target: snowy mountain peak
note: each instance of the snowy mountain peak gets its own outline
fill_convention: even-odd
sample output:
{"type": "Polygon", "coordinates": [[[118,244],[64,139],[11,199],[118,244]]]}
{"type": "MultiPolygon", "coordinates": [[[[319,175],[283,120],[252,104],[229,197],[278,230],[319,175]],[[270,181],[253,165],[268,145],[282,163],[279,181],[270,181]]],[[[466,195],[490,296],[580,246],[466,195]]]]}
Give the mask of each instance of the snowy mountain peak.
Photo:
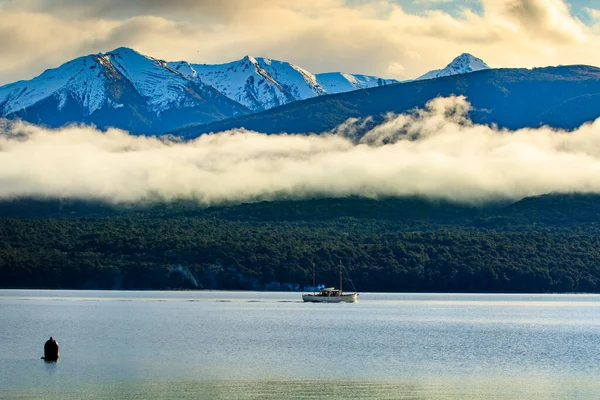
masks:
{"type": "Polygon", "coordinates": [[[125,47],[120,47],[109,52],[103,53],[99,53],[98,56],[118,60],[123,63],[128,63],[133,65],[143,63],[147,63],[155,65],[162,65],[166,63],[161,60],[142,54],[133,49],[125,47]]]}
{"type": "Polygon", "coordinates": [[[129,54],[129,53],[145,57],[150,58],[148,57],[143,55],[135,50],[131,48],[125,47],[120,47],[110,51],[103,54],[129,54]]]}
{"type": "Polygon", "coordinates": [[[183,62],[168,63],[169,67],[179,71],[190,79],[199,81],[213,87],[222,94],[252,110],[258,111],[280,105],[297,99],[289,91],[284,82],[276,77],[279,73],[270,70],[271,62],[264,59],[246,56],[239,60],[222,64],[189,64],[189,68],[184,67],[183,62]]]}
{"type": "Polygon", "coordinates": [[[72,60],[57,68],[48,70],[32,80],[18,82],[0,87],[0,116],[49,121],[59,127],[61,123],[90,121],[100,126],[114,126],[131,127],[128,121],[140,122],[137,126],[149,126],[156,131],[165,126],[177,123],[173,116],[178,113],[179,123],[183,124],[186,118],[199,123],[246,113],[250,111],[260,111],[292,102],[317,96],[373,87],[397,82],[374,77],[336,72],[316,75],[292,63],[248,55],[239,60],[223,64],[192,64],[186,61],[168,62],[142,54],[131,48],[120,47],[111,51],[89,55],[72,60]],[[118,124],[112,125],[118,113],[122,114],[118,124]]]}
{"type": "Polygon", "coordinates": [[[457,57],[449,64],[443,70],[450,72],[455,72],[455,74],[472,72],[491,68],[482,60],[468,53],[463,53],[457,57]]]}
{"type": "Polygon", "coordinates": [[[360,75],[344,74],[339,72],[316,75],[292,63],[261,57],[255,57],[247,55],[240,60],[222,64],[187,64],[183,62],[168,63],[168,66],[192,79],[196,79],[215,88],[222,94],[238,102],[254,111],[258,111],[267,109],[292,102],[326,94],[337,93],[383,85],[398,82],[394,80],[384,80],[376,77],[360,75]]]}
{"type": "Polygon", "coordinates": [[[185,91],[190,82],[188,78],[181,72],[177,71],[168,65],[165,61],[146,56],[134,50],[123,47],[103,54],[110,60],[110,64],[131,82],[140,95],[148,99],[148,103],[153,111],[160,112],[174,106],[177,107],[182,106],[181,102],[185,95],[185,91]]]}
{"type": "Polygon", "coordinates": [[[90,113],[101,107],[104,103],[104,99],[99,95],[105,83],[105,76],[99,72],[105,60],[94,54],[74,59],[56,68],[46,70],[40,76],[28,81],[20,81],[0,87],[0,115],[7,115],[24,109],[38,102],[53,96],[57,102],[57,109],[63,109],[69,97],[76,98],[86,110],[90,113]]]}
{"type": "Polygon", "coordinates": [[[414,80],[434,79],[442,77],[463,74],[487,69],[491,69],[484,61],[468,53],[464,53],[454,58],[444,69],[431,71],[414,80]]]}
{"type": "Polygon", "coordinates": [[[218,119],[248,112],[247,108],[221,94],[217,90],[189,77],[193,75],[193,69],[188,63],[181,63],[179,70],[172,68],[165,61],[146,56],[132,49],[123,47],[104,53],[93,54],[70,61],[57,68],[47,70],[39,76],[28,81],[21,81],[0,87],[0,117],[14,117],[38,121],[57,126],[71,122],[90,122],[100,126],[116,126],[149,132],[155,132],[181,126],[183,122],[211,122],[218,119]]]}
{"type": "Polygon", "coordinates": [[[247,62],[253,64],[257,64],[257,59],[251,56],[247,55],[240,61],[245,62],[247,62]]]}

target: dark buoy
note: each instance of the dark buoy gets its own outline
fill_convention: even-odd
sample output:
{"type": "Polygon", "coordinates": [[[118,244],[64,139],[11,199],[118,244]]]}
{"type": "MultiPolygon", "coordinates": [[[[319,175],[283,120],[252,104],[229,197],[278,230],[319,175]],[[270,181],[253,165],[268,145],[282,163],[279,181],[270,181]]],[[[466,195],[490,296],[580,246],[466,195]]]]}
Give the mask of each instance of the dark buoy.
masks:
{"type": "Polygon", "coordinates": [[[59,346],[56,340],[53,339],[51,336],[49,340],[45,342],[44,349],[44,357],[41,358],[47,361],[54,362],[58,360],[59,356],[59,346]]]}

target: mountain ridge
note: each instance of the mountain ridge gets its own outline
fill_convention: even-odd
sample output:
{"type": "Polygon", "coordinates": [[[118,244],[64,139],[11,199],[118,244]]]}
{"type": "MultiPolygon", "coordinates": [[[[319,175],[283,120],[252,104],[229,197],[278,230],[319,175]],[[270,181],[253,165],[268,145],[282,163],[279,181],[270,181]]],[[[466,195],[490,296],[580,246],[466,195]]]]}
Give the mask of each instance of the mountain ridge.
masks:
{"type": "Polygon", "coordinates": [[[408,113],[417,108],[423,108],[428,101],[438,97],[465,96],[472,106],[469,116],[475,123],[494,124],[501,128],[516,129],[527,127],[535,128],[546,125],[562,129],[574,129],[587,122],[593,121],[600,116],[600,68],[590,66],[574,65],[570,66],[524,69],[491,69],[433,79],[414,81],[315,98],[289,104],[262,112],[204,125],[192,125],[172,133],[188,138],[192,138],[204,133],[217,132],[240,128],[267,133],[323,133],[333,129],[351,118],[368,118],[363,125],[364,132],[382,122],[387,113],[408,113]]]}
{"type": "Polygon", "coordinates": [[[254,111],[261,111],[299,100],[331,94],[397,83],[395,79],[385,79],[374,76],[336,72],[314,74],[293,63],[261,57],[247,56],[242,59],[222,64],[194,64],[183,61],[167,63],[177,70],[183,70],[186,74],[214,87],[221,93],[254,111]]]}
{"type": "Polygon", "coordinates": [[[215,89],[198,81],[193,81],[165,65],[164,61],[142,55],[132,49],[119,48],[110,52],[88,55],[74,59],[56,68],[46,70],[37,77],[26,81],[20,81],[0,87],[0,115],[11,118],[20,118],[27,121],[53,127],[57,127],[70,123],[90,123],[102,128],[115,127],[127,129],[135,133],[160,133],[191,122],[208,122],[250,112],[247,108],[222,95],[215,89]]]}
{"type": "Polygon", "coordinates": [[[133,133],[159,134],[193,123],[208,123],[267,109],[299,100],[328,94],[398,82],[365,75],[338,73],[314,74],[292,63],[248,56],[226,64],[192,64],[185,61],[169,62],[148,56],[126,47],[120,47],[111,51],[79,57],[28,80],[17,81],[0,87],[0,117],[19,118],[29,122],[57,128],[70,123],[93,124],[102,129],[115,127],[129,130],[133,133]],[[318,82],[320,75],[323,85],[318,82]]]}

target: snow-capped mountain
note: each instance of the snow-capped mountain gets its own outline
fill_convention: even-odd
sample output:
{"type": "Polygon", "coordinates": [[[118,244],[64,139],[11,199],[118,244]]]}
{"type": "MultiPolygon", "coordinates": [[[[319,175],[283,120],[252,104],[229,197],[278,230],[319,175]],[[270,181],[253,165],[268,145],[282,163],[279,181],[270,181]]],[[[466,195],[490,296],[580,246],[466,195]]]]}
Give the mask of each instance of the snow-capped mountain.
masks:
{"type": "Polygon", "coordinates": [[[292,63],[264,58],[256,58],[247,56],[240,60],[224,64],[190,64],[184,61],[169,63],[169,66],[191,78],[196,78],[213,87],[226,96],[240,103],[254,111],[259,111],[296,101],[327,94],[332,94],[373,87],[398,82],[394,80],[387,80],[371,76],[347,74],[336,72],[330,73],[314,74],[292,63]]]}
{"type": "Polygon", "coordinates": [[[443,69],[433,70],[415,79],[416,80],[434,79],[442,77],[463,74],[487,69],[491,69],[484,61],[467,53],[463,53],[457,57],[443,69]]]}
{"type": "Polygon", "coordinates": [[[328,94],[332,94],[373,87],[398,82],[370,76],[347,74],[338,72],[315,74],[291,63],[247,56],[240,60],[225,64],[191,64],[185,61],[168,62],[143,55],[131,49],[122,47],[109,52],[89,55],[72,60],[56,68],[47,70],[37,77],[27,81],[20,81],[0,87],[0,117],[19,118],[30,122],[56,127],[71,123],[94,124],[100,128],[117,127],[136,133],[164,133],[193,123],[202,124],[267,109],[295,101],[328,94]]]}
{"type": "Polygon", "coordinates": [[[81,57],[68,62],[57,68],[48,70],[32,80],[17,82],[0,87],[0,115],[8,117],[18,117],[31,122],[54,126],[75,122],[92,123],[100,127],[115,126],[137,132],[157,133],[177,128],[189,123],[200,122],[209,122],[250,112],[247,108],[221,94],[213,88],[174,70],[163,61],[145,56],[129,48],[119,48],[109,52],[81,57]]]}
{"type": "Polygon", "coordinates": [[[318,84],[313,74],[289,63],[247,56],[240,60],[224,64],[189,64],[185,62],[169,63],[170,66],[179,71],[186,71],[188,77],[194,77],[218,90],[222,94],[244,105],[254,111],[264,110],[294,101],[326,93],[318,84]]]}
{"type": "Polygon", "coordinates": [[[346,92],[397,83],[399,83],[399,81],[392,79],[385,79],[373,76],[356,74],[350,74],[338,72],[331,72],[329,73],[324,73],[316,74],[317,81],[325,90],[329,94],[333,94],[346,92]]]}

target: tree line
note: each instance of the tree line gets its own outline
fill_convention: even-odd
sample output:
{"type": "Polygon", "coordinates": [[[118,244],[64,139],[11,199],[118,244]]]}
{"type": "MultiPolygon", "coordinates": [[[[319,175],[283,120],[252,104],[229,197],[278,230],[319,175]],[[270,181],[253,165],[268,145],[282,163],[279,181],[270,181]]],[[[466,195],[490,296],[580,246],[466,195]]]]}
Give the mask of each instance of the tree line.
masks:
{"type": "Polygon", "coordinates": [[[0,286],[7,288],[142,289],[229,289],[252,290],[300,290],[312,285],[313,263],[318,284],[338,286],[338,264],[342,262],[358,291],[409,292],[600,292],[600,237],[595,220],[597,197],[590,197],[573,209],[572,201],[583,201],[579,196],[570,201],[548,204],[548,198],[541,199],[537,208],[526,204],[489,207],[485,209],[440,203],[426,204],[417,200],[372,200],[356,199],[293,201],[201,209],[196,205],[180,204],[97,213],[91,216],[79,211],[73,215],[69,212],[61,216],[21,215],[0,218],[0,286]],[[566,210],[581,216],[565,215],[566,210]]]}

